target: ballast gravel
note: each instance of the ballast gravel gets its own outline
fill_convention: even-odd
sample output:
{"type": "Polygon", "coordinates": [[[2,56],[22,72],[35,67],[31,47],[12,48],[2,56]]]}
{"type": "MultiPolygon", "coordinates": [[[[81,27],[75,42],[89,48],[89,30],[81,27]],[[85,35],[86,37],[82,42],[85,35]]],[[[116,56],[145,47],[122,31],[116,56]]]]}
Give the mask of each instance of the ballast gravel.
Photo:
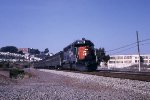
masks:
{"type": "Polygon", "coordinates": [[[15,80],[8,79],[0,76],[1,81],[0,82],[0,100],[150,100],[150,82],[146,82],[133,80],[114,78],[105,77],[76,73],[59,71],[42,69],[37,70],[35,69],[31,69],[27,70],[27,71],[35,75],[34,76],[30,78],[19,79],[15,80]]]}

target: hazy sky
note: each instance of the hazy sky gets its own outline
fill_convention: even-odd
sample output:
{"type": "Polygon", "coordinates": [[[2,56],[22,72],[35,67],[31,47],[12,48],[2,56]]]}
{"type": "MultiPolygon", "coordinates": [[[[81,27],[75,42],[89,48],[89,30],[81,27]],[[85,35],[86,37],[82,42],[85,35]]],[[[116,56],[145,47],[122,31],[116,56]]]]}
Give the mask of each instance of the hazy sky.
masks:
{"type": "MultiPolygon", "coordinates": [[[[139,31],[139,36],[140,40],[149,39],[150,37],[150,0],[0,0],[0,47],[11,45],[21,48],[27,47],[31,48],[36,48],[40,50],[44,50],[45,48],[49,48],[49,51],[55,53],[63,49],[63,48],[77,39],[84,37],[94,42],[96,48],[103,47],[107,50],[111,50],[131,43],[136,42],[136,31],[139,31]]],[[[113,52],[109,52],[109,54],[115,54],[118,52],[117,54],[136,54],[138,49],[134,48],[130,49],[123,52],[120,52],[128,47],[123,49],[117,50],[113,52]]],[[[141,46],[141,51],[144,55],[145,53],[150,54],[150,41],[145,41],[140,44],[146,44],[141,46]]]]}

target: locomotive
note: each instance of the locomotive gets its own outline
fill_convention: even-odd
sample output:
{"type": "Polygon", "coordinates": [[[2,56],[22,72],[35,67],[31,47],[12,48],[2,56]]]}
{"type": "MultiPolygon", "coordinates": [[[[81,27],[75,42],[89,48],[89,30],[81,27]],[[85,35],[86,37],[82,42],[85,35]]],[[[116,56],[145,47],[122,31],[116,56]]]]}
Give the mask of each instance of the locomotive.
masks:
{"type": "Polygon", "coordinates": [[[39,64],[35,66],[41,65],[45,67],[43,68],[52,69],[50,68],[61,69],[77,70],[79,71],[95,71],[97,68],[97,60],[95,52],[94,45],[91,41],[84,38],[81,39],[83,40],[77,40],[72,43],[63,49],[63,51],[61,51],[52,56],[51,56],[46,60],[44,61],[40,64],[39,64]]]}

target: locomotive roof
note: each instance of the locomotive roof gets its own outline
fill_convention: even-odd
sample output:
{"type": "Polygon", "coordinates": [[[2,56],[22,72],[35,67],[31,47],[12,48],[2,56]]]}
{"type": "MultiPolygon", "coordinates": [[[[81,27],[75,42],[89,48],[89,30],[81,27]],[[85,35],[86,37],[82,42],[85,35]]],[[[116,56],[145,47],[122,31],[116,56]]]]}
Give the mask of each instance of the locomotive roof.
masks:
{"type": "Polygon", "coordinates": [[[77,40],[72,43],[63,49],[68,49],[69,48],[73,45],[74,46],[78,46],[76,47],[81,46],[94,46],[94,45],[91,41],[84,38],[81,39],[83,40],[77,40]]]}
{"type": "Polygon", "coordinates": [[[83,39],[81,40],[75,40],[77,41],[73,42],[73,45],[77,46],[80,45],[85,45],[94,46],[94,44],[89,40],[83,39]]]}

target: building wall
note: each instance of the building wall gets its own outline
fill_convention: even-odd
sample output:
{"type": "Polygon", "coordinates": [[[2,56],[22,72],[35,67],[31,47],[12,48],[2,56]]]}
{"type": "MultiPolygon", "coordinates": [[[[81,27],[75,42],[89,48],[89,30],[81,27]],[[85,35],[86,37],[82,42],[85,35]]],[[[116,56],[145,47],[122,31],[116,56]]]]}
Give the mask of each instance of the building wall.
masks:
{"type": "Polygon", "coordinates": [[[29,48],[19,48],[18,51],[22,51],[23,53],[28,54],[29,52],[29,48]]]}
{"type": "MultiPolygon", "coordinates": [[[[113,67],[118,68],[129,67],[127,66],[137,65],[139,61],[139,59],[138,55],[112,55],[111,54],[110,59],[108,62],[108,67],[113,67]]],[[[143,59],[144,63],[143,61],[143,64],[150,65],[150,54],[146,55],[141,55],[143,59]]]]}

